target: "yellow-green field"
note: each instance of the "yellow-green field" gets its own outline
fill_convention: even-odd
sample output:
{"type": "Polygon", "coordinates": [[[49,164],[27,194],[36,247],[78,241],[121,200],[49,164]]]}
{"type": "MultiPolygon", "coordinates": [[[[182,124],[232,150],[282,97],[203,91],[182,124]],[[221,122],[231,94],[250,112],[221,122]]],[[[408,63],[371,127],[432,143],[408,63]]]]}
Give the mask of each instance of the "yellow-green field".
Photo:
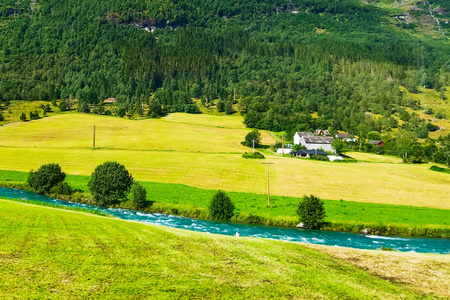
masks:
{"type": "MultiPolygon", "coordinates": [[[[86,148],[93,147],[93,127],[96,126],[96,147],[108,149],[147,150],[202,152],[242,152],[249,150],[239,143],[244,140],[245,136],[249,131],[242,123],[242,117],[223,117],[203,115],[197,116],[185,114],[175,114],[159,120],[151,119],[136,121],[112,117],[83,114],[64,114],[31,122],[12,124],[1,130],[0,137],[2,146],[49,148],[86,148]]],[[[272,142],[271,137],[263,131],[263,142],[272,142]]]]}
{"type": "MultiPolygon", "coordinates": [[[[110,117],[80,114],[63,114],[57,116],[30,122],[14,124],[0,128],[0,169],[26,171],[37,168],[42,164],[55,162],[60,164],[65,172],[72,174],[90,175],[96,166],[108,160],[115,160],[125,165],[137,180],[170,183],[179,183],[201,188],[265,194],[267,190],[267,170],[260,160],[248,160],[241,158],[241,153],[252,150],[240,144],[248,130],[241,124],[242,118],[237,116],[228,117],[200,115],[174,114],[162,119],[134,121],[110,117]],[[92,131],[94,123],[97,128],[97,145],[100,149],[92,150],[92,131]]],[[[270,168],[271,194],[300,197],[307,193],[327,199],[419,206],[450,209],[450,175],[429,171],[429,165],[411,165],[399,163],[396,158],[364,154],[356,154],[364,163],[336,163],[315,161],[268,155],[265,161],[275,162],[270,168]]],[[[263,133],[265,144],[272,143],[269,133],[263,133]]]]}

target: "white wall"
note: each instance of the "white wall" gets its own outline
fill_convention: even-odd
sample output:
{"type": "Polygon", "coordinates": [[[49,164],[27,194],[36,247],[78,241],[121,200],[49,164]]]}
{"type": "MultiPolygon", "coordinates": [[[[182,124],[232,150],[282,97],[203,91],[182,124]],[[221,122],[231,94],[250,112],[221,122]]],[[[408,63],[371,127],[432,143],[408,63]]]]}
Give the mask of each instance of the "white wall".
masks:
{"type": "Polygon", "coordinates": [[[333,153],[335,152],[331,145],[332,144],[304,144],[308,150],[316,150],[323,149],[325,151],[329,151],[333,153]]]}

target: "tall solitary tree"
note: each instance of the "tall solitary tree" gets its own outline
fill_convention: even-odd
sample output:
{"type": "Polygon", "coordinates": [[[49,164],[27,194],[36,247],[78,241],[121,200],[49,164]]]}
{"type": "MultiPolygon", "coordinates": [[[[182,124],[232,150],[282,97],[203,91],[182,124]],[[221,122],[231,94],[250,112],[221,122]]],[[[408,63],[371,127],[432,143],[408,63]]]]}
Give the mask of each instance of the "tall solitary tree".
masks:
{"type": "Polygon", "coordinates": [[[303,223],[305,228],[318,229],[322,227],[324,223],[324,218],[326,217],[324,205],[324,202],[317,197],[312,195],[308,196],[304,196],[303,200],[299,203],[298,207],[297,212],[300,218],[300,222],[303,223]]]}
{"type": "Polygon", "coordinates": [[[230,220],[234,213],[235,206],[234,205],[231,200],[225,192],[219,190],[213,197],[212,201],[210,202],[209,209],[211,215],[214,220],[220,220],[224,221],[226,220],[230,220]]]}
{"type": "Polygon", "coordinates": [[[254,142],[254,147],[257,148],[261,146],[261,135],[259,131],[255,129],[254,129],[246,135],[245,140],[245,145],[248,147],[253,147],[253,140],[254,142]]]}
{"type": "Polygon", "coordinates": [[[97,166],[92,175],[88,185],[96,203],[101,206],[108,206],[120,203],[121,201],[126,199],[126,196],[130,189],[133,183],[133,179],[131,175],[122,164],[112,161],[108,161],[101,165],[97,166]]]}

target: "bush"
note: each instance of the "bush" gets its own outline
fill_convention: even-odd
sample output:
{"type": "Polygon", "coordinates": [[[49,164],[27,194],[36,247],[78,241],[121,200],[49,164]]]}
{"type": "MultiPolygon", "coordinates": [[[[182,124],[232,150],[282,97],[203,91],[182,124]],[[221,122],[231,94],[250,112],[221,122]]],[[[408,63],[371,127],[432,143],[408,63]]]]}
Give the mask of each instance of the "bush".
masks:
{"type": "Polygon", "coordinates": [[[23,123],[24,122],[27,120],[26,114],[22,112],[21,117],[20,115],[20,119],[23,123]]]}
{"type": "Polygon", "coordinates": [[[144,209],[146,207],[147,197],[146,189],[139,184],[140,183],[134,182],[131,188],[130,197],[130,199],[134,208],[138,210],[144,209]]]}
{"type": "Polygon", "coordinates": [[[261,153],[260,152],[250,153],[244,152],[246,153],[242,154],[242,157],[248,159],[265,159],[265,156],[261,153]]]}
{"type": "Polygon", "coordinates": [[[51,188],[50,192],[51,194],[62,195],[72,195],[73,191],[72,187],[66,182],[59,182],[57,185],[52,188],[51,188]]]}
{"type": "Polygon", "coordinates": [[[43,165],[35,172],[31,170],[28,177],[28,183],[37,193],[42,194],[49,194],[50,190],[54,187],[60,183],[65,179],[66,175],[65,173],[61,171],[61,167],[57,164],[46,164],[48,165],[43,165]]]}
{"type": "Polygon", "coordinates": [[[5,119],[3,114],[0,110],[0,121],[4,121],[5,119]]]}
{"type": "Polygon", "coordinates": [[[126,199],[126,196],[133,183],[133,178],[123,165],[116,162],[110,161],[98,166],[97,166],[92,175],[88,185],[96,203],[101,206],[107,206],[117,204],[121,201],[126,199]]]}
{"type": "Polygon", "coordinates": [[[322,155],[312,155],[311,154],[310,159],[322,161],[329,161],[329,160],[328,156],[322,155]]]}
{"type": "Polygon", "coordinates": [[[190,104],[185,106],[185,112],[191,114],[201,114],[201,112],[199,108],[196,104],[190,104]]]}
{"type": "Polygon", "coordinates": [[[439,172],[446,173],[450,174],[450,169],[446,168],[439,167],[439,166],[434,165],[430,167],[430,170],[439,172]]]}
{"type": "Polygon", "coordinates": [[[67,106],[66,106],[65,102],[61,102],[59,105],[59,108],[61,112],[63,112],[67,110],[67,106]]]}
{"type": "Polygon", "coordinates": [[[226,194],[225,192],[219,190],[213,197],[212,201],[210,202],[209,209],[211,216],[214,220],[219,220],[223,221],[230,220],[234,213],[235,206],[234,205],[226,194]]]}
{"type": "Polygon", "coordinates": [[[299,203],[298,207],[297,212],[300,218],[300,222],[303,223],[305,228],[315,229],[319,229],[325,224],[324,219],[326,217],[324,205],[324,202],[317,197],[312,195],[308,196],[304,196],[303,200],[299,203]]]}
{"type": "Polygon", "coordinates": [[[126,114],[126,109],[124,108],[119,108],[117,111],[117,116],[122,117],[124,117],[126,114]]]}

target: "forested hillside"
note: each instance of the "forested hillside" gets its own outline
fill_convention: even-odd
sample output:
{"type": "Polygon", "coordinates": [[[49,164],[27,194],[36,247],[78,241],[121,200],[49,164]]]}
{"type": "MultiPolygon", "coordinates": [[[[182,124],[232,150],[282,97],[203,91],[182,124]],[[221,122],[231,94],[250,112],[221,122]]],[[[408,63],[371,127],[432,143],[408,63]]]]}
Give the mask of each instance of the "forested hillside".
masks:
{"type": "MultiPolygon", "coordinates": [[[[247,1],[225,0],[65,0],[26,1],[0,0],[0,100],[46,100],[76,98],[82,103],[96,104],[109,97],[117,97],[119,106],[129,111],[148,103],[158,114],[161,109],[169,112],[189,110],[192,98],[201,99],[204,106],[218,103],[226,107],[236,103],[248,126],[277,131],[285,130],[290,134],[296,131],[329,128],[358,134],[371,130],[386,130],[399,125],[391,116],[404,111],[404,107],[419,108],[420,104],[405,96],[400,86],[415,94],[419,87],[437,90],[445,102],[445,87],[450,83],[450,40],[442,35],[435,39],[417,34],[415,27],[397,22],[389,5],[355,0],[328,1],[324,0],[257,0],[247,1]],[[383,116],[375,120],[367,112],[383,116]]],[[[445,1],[429,1],[433,7],[440,9],[442,18],[448,15],[450,5],[445,1]]],[[[424,1],[406,1],[422,5],[410,14],[426,14],[424,1]]],[[[416,132],[426,124],[419,122],[409,129],[416,132]]]]}

